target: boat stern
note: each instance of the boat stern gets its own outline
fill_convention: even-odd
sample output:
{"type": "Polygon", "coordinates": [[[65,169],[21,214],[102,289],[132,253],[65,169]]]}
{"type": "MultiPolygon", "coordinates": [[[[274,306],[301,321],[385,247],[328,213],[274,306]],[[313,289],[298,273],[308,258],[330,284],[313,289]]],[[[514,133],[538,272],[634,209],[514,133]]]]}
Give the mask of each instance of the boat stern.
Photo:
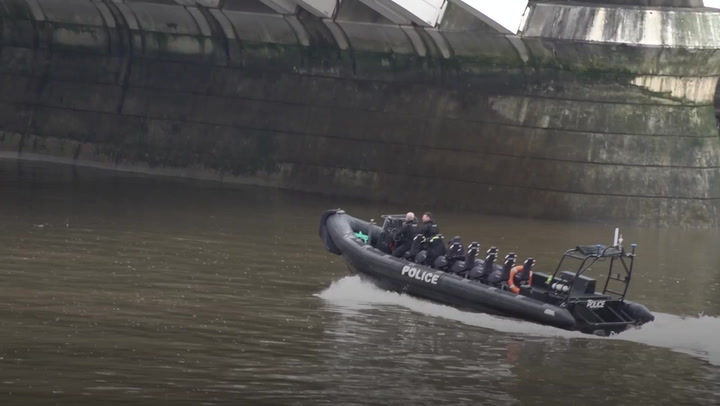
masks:
{"type": "Polygon", "coordinates": [[[608,335],[614,333],[619,333],[631,326],[637,326],[648,322],[654,320],[654,316],[643,306],[638,304],[625,302],[624,300],[618,300],[599,297],[601,298],[593,298],[571,299],[566,307],[578,322],[577,328],[581,331],[586,333],[602,335],[608,335]]]}

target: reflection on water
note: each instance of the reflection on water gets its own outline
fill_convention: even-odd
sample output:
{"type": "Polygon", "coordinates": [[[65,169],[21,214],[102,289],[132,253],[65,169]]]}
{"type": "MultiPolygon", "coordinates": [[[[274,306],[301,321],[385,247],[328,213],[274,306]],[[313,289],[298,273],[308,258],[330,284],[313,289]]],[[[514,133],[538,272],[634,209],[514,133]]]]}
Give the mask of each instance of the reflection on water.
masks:
{"type": "MultiPolygon", "coordinates": [[[[598,338],[517,321],[466,312],[383,291],[347,274],[341,259],[324,251],[317,236],[318,216],[326,208],[339,206],[362,218],[378,217],[382,212],[405,212],[406,208],[247,187],[152,178],[42,164],[0,161],[0,405],[55,404],[92,405],[109,401],[143,404],[363,405],[420,404],[604,405],[608,404],[709,405],[720,404],[720,321],[718,231],[623,229],[626,243],[639,243],[638,269],[629,296],[659,313],[656,322],[613,338],[598,338]]],[[[536,257],[540,270],[552,269],[562,252],[576,244],[610,242],[613,226],[536,221],[436,212],[443,234],[475,238],[486,248],[493,243],[502,251],[536,257]]]]}

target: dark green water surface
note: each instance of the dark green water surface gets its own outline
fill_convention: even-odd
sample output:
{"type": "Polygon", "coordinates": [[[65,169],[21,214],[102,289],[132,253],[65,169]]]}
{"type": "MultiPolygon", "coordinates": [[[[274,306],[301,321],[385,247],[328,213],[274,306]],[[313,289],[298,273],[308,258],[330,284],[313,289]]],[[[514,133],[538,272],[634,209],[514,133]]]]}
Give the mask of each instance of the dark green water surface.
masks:
{"type": "MultiPolygon", "coordinates": [[[[0,159],[0,405],[100,405],[105,404],[182,405],[720,405],[720,233],[716,230],[642,229],[622,228],[626,244],[638,243],[637,270],[628,298],[645,304],[658,315],[655,323],[613,338],[590,337],[538,325],[467,312],[379,290],[356,276],[349,276],[341,258],[326,252],[317,236],[319,215],[327,208],[342,207],[357,217],[378,219],[383,212],[423,211],[433,208],[389,206],[252,187],[227,186],[0,159]]],[[[553,270],[561,253],[577,244],[610,243],[615,224],[588,224],[538,221],[435,212],[444,234],[499,247],[502,255],[510,251],[536,258],[538,270],[553,270]]]]}

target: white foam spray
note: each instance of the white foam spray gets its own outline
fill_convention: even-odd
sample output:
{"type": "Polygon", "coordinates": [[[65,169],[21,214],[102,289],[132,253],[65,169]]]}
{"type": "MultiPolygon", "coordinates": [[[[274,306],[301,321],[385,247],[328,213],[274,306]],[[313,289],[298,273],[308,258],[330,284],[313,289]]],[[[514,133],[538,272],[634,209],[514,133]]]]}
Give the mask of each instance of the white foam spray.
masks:
{"type": "Polygon", "coordinates": [[[717,338],[720,333],[720,317],[701,316],[688,318],[655,312],[656,320],[638,329],[634,329],[612,337],[598,337],[522,321],[479,313],[467,312],[415,298],[410,296],[382,290],[356,276],[350,276],[336,281],[317,296],[353,312],[384,305],[397,306],[425,315],[457,321],[467,325],[495,330],[503,333],[520,334],[538,337],[556,337],[590,339],[603,339],[622,340],[666,348],[700,357],[715,365],[720,365],[720,342],[717,338]]]}
{"type": "Polygon", "coordinates": [[[638,329],[629,330],[613,338],[620,339],[654,346],[662,347],[689,354],[705,359],[714,365],[720,365],[720,318],[701,315],[694,317],[682,317],[675,315],[660,313],[654,313],[656,318],[654,322],[645,325],[638,329]]]}

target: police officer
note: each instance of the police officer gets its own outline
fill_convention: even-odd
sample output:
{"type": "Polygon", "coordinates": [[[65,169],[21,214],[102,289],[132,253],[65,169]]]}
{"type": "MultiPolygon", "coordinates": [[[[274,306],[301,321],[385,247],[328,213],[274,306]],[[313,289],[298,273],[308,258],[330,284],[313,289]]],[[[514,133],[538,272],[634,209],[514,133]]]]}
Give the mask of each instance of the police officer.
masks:
{"type": "Polygon", "coordinates": [[[392,255],[396,257],[403,257],[407,251],[411,248],[413,239],[419,232],[415,216],[413,212],[408,212],[406,215],[406,219],[403,225],[395,236],[397,247],[393,250],[392,255]]]}
{"type": "Polygon", "coordinates": [[[425,212],[422,217],[423,226],[421,232],[425,239],[424,242],[424,248],[427,252],[427,255],[425,263],[432,266],[435,260],[440,256],[445,255],[447,251],[443,239],[442,235],[439,234],[439,227],[433,220],[433,216],[431,212],[425,212]]]}
{"type": "Polygon", "coordinates": [[[431,212],[425,212],[422,217],[423,226],[421,231],[427,242],[433,237],[439,234],[439,228],[437,224],[433,221],[433,217],[431,212]]]}

